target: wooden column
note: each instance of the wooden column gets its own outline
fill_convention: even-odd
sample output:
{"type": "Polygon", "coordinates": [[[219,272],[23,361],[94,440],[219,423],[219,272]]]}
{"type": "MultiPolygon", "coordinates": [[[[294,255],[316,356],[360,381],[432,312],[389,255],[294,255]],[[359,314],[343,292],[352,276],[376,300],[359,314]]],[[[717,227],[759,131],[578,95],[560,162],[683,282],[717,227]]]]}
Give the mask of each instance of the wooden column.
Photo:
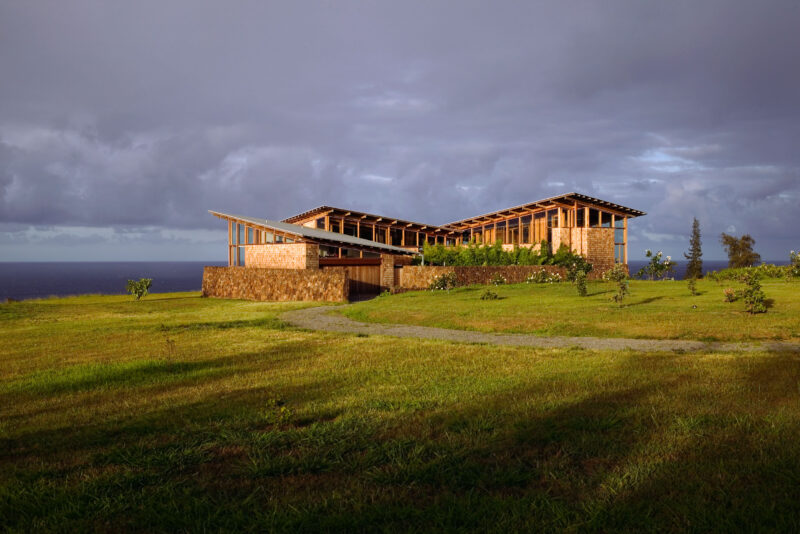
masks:
{"type": "Polygon", "coordinates": [[[590,219],[589,221],[590,214],[590,210],[589,206],[584,208],[585,212],[585,216],[584,227],[589,228],[590,226],[590,219]]]}
{"type": "Polygon", "coordinates": [[[629,220],[627,216],[623,219],[624,239],[624,262],[627,266],[628,262],[628,225],[627,221],[629,220]]]}

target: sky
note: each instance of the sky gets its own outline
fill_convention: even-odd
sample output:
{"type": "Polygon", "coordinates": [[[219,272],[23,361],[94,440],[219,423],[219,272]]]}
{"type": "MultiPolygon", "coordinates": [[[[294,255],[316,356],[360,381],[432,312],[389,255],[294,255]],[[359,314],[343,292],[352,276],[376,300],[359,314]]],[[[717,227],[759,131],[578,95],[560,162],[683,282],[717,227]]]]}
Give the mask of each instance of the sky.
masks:
{"type": "Polygon", "coordinates": [[[800,243],[800,1],[491,1],[244,1],[0,1],[0,261],[226,260],[226,226],[207,209],[278,220],[323,204],[437,224],[573,191],[643,210],[648,215],[630,221],[630,260],[643,259],[647,247],[678,257],[686,250],[693,216],[700,220],[705,260],[724,259],[719,233],[751,234],[764,260],[785,260],[800,243]]]}

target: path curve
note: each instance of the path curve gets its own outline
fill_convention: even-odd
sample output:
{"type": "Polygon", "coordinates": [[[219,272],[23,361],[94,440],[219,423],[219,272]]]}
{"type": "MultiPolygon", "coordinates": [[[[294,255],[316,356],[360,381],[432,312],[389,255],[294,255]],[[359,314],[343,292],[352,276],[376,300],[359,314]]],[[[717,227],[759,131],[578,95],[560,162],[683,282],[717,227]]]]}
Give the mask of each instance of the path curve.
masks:
{"type": "Polygon", "coordinates": [[[353,320],[333,311],[332,306],[322,306],[286,312],[279,317],[292,326],[313,330],[371,335],[382,335],[405,338],[434,339],[466,343],[484,343],[498,345],[520,346],[542,348],[563,348],[576,347],[595,350],[678,351],[707,351],[730,352],[755,351],[779,351],[800,353],[800,345],[786,342],[740,343],[705,342],[685,340],[573,337],[560,336],[546,337],[524,334],[512,334],[490,333],[410,325],[373,323],[365,323],[353,320]]]}

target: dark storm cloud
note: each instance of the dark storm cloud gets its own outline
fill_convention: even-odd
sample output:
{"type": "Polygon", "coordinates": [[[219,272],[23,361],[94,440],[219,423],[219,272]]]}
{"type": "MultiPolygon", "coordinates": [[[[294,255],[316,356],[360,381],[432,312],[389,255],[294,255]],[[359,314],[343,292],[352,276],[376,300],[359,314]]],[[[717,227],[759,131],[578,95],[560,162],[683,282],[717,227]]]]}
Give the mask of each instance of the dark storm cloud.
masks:
{"type": "Polygon", "coordinates": [[[106,239],[121,244],[125,227],[144,241],[153,237],[140,228],[219,229],[207,208],[279,219],[324,203],[438,223],[574,190],[643,209],[649,214],[632,225],[632,247],[664,247],[675,256],[684,246],[692,215],[700,218],[710,246],[725,229],[754,234],[764,257],[780,258],[798,245],[800,182],[800,59],[800,5],[795,2],[552,2],[536,3],[402,2],[180,3],[3,3],[0,17],[0,222],[19,228],[14,239],[33,239],[27,226],[113,227],[106,239]]]}

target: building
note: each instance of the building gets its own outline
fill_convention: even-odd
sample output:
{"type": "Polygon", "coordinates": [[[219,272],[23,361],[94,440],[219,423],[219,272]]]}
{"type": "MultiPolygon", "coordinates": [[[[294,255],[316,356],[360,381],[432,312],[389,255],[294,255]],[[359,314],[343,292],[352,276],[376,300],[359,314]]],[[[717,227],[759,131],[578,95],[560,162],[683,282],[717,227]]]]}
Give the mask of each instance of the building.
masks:
{"type": "Polygon", "coordinates": [[[212,211],[210,213],[228,222],[228,267],[255,267],[279,269],[324,269],[332,267],[346,267],[353,292],[367,292],[394,287],[395,269],[410,264],[412,256],[420,254],[424,243],[454,246],[472,242],[488,244],[501,243],[504,248],[524,247],[539,248],[544,241],[554,251],[563,245],[582,255],[601,272],[618,263],[628,265],[628,220],[646,214],[641,211],[577,193],[569,193],[457,221],[439,226],[328,206],[322,206],[279,221],[235,215],[212,211]]]}

